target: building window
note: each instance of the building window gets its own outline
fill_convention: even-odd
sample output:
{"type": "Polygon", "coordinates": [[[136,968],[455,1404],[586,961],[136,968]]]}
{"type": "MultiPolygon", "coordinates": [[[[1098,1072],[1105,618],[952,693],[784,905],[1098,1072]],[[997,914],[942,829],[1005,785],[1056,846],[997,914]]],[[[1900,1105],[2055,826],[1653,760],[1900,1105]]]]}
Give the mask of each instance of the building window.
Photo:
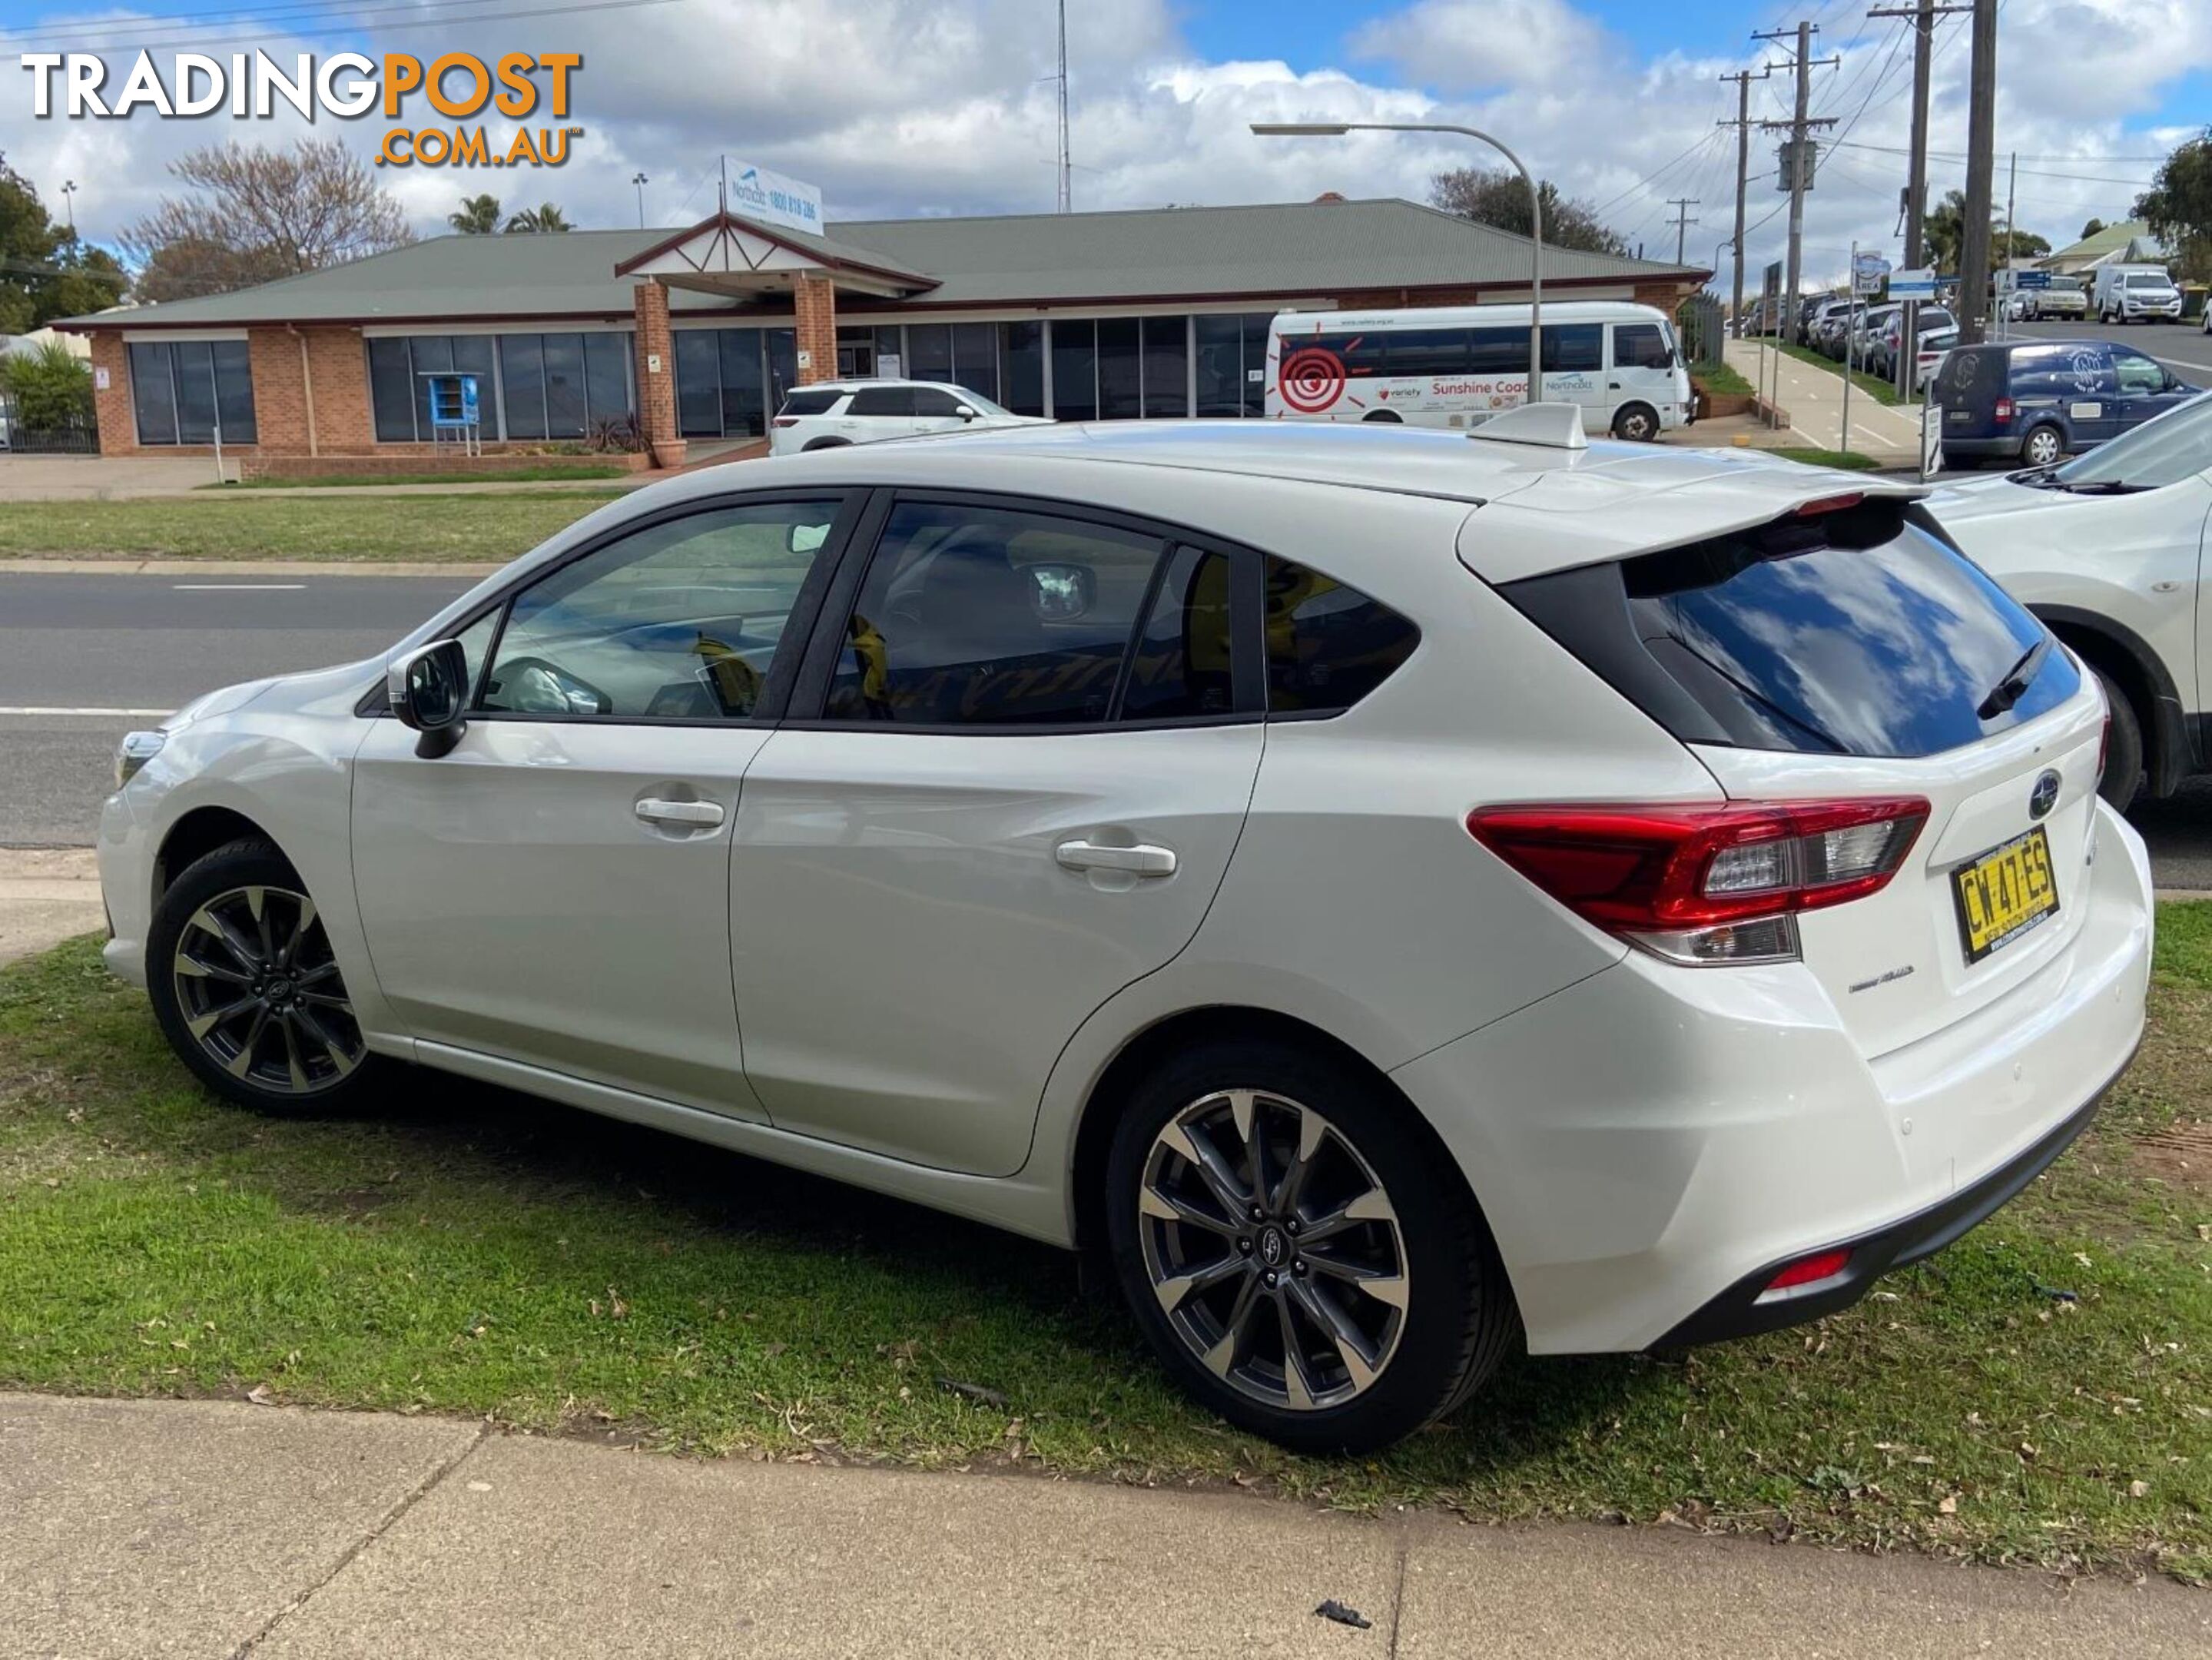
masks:
{"type": "Polygon", "coordinates": [[[248,349],[244,340],[129,344],[127,350],[138,443],[145,447],[213,443],[218,437],[227,444],[256,444],[258,435],[248,349]]]}
{"type": "Polygon", "coordinates": [[[945,381],[952,379],[952,331],[950,325],[907,325],[907,350],[902,373],[906,379],[945,381]]]}
{"type": "Polygon", "coordinates": [[[1050,325],[1053,416],[1061,421],[1087,421],[1097,418],[1099,409],[1097,379],[1097,358],[1096,323],[1090,319],[1054,319],[1050,325]]]}
{"type": "Polygon", "coordinates": [[[633,337],[625,331],[501,335],[497,337],[501,404],[507,439],[576,440],[586,436],[594,421],[635,414],[632,380],[633,337]]]}
{"type": "Polygon", "coordinates": [[[952,325],[952,381],[994,402],[998,401],[1000,381],[996,356],[998,329],[994,325],[985,323],[952,325]]]}
{"type": "Polygon", "coordinates": [[[1098,402],[1097,414],[1100,419],[1128,419],[1139,417],[1143,412],[1139,319],[1135,318],[1101,319],[1096,325],[1098,402]]]}
{"type": "Polygon", "coordinates": [[[1147,418],[1186,417],[1191,413],[1189,389],[1189,318],[1183,316],[1145,318],[1142,322],[1143,412],[1147,418]]]}
{"type": "Polygon", "coordinates": [[[796,381],[794,330],[756,328],[679,330],[673,337],[680,435],[688,437],[741,437],[763,435],[768,421],[796,381]]]}
{"type": "Polygon", "coordinates": [[[1194,318],[1197,403],[1194,413],[1201,417],[1259,418],[1264,415],[1267,375],[1267,352],[1274,313],[1202,316],[1194,318]]]}
{"type": "Polygon", "coordinates": [[[1006,323],[1000,325],[1000,339],[1002,396],[997,400],[1013,413],[1040,417],[1045,413],[1043,389],[1044,346],[1042,325],[1036,321],[1006,323]]]}
{"type": "MultiPolygon", "coordinates": [[[[477,376],[483,437],[499,437],[495,343],[489,336],[419,336],[371,338],[367,344],[374,435],[378,442],[430,442],[429,376],[455,373],[477,376]]],[[[611,336],[607,338],[627,344],[628,336],[611,336]]]]}

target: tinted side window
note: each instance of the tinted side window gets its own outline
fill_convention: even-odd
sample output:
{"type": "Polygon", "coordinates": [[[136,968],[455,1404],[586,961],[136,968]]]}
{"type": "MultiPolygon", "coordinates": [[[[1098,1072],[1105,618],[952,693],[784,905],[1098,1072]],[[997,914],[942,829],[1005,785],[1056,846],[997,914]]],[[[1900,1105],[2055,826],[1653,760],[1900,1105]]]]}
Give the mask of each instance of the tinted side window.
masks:
{"type": "Polygon", "coordinates": [[[914,415],[926,417],[951,417],[961,405],[961,400],[950,392],[933,387],[916,387],[911,392],[914,415]]]}
{"type": "Polygon", "coordinates": [[[750,716],[803,584],[826,540],[840,504],[829,501],[726,507],[647,526],[541,579],[514,599],[477,702],[485,711],[582,718],[639,716],[708,721],[750,716]]]}
{"type": "Polygon", "coordinates": [[[1544,326],[1542,332],[1542,367],[1547,373],[1592,372],[1602,368],[1603,326],[1601,323],[1544,326]]]}
{"type": "Polygon", "coordinates": [[[832,721],[939,726],[1103,722],[1161,551],[1159,539],[1081,520],[979,506],[908,502],[895,507],[870,560],[831,686],[825,714],[832,721]]]}
{"type": "Polygon", "coordinates": [[[1614,362],[1617,368],[1662,368],[1668,367],[1671,356],[1658,326],[1653,324],[1627,324],[1614,326],[1614,362]]]}
{"type": "Polygon", "coordinates": [[[1466,329],[1396,331],[1388,337],[1387,357],[1389,374],[1403,376],[1459,374],[1465,372],[1468,352],[1468,334],[1466,329]]]}
{"type": "Polygon", "coordinates": [[[787,417],[817,416],[828,413],[844,394],[837,390],[811,389],[794,391],[787,396],[779,413],[787,417]]]}
{"type": "Polygon", "coordinates": [[[1224,714],[1235,710],[1231,671],[1231,642],[1230,560],[1219,555],[1178,546],[1166,562],[1134,653],[1121,702],[1121,719],[1135,721],[1224,714]]]}
{"type": "Polygon", "coordinates": [[[2112,352],[2118,388],[2123,392],[2154,393],[2164,391],[2166,374],[2160,366],[2147,356],[2131,350],[2116,349],[2112,352]]]}
{"type": "Polygon", "coordinates": [[[1265,634],[1269,712],[1273,714],[1340,712],[1359,701],[1402,665],[1419,642],[1419,630],[1411,621],[1358,591],[1305,568],[1270,556],[1265,562],[1265,634]]]}
{"type": "Polygon", "coordinates": [[[915,412],[915,388],[902,386],[870,386],[854,392],[848,413],[855,417],[912,417],[915,412]]]}
{"type": "Polygon", "coordinates": [[[1471,373],[1492,374],[1517,371],[1526,374],[1528,360],[1528,339],[1527,329],[1482,328],[1470,331],[1470,359],[1468,367],[1471,373]]]}

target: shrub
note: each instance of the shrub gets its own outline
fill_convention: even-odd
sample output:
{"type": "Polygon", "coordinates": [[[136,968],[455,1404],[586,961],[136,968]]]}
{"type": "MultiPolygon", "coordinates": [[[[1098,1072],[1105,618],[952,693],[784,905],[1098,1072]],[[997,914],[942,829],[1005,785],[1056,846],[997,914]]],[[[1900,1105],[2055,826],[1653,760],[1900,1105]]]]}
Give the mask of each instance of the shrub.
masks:
{"type": "Polygon", "coordinates": [[[50,339],[33,352],[0,357],[0,387],[12,400],[18,423],[28,431],[63,428],[79,421],[91,421],[94,411],[93,378],[88,363],[71,354],[63,342],[50,339]]]}

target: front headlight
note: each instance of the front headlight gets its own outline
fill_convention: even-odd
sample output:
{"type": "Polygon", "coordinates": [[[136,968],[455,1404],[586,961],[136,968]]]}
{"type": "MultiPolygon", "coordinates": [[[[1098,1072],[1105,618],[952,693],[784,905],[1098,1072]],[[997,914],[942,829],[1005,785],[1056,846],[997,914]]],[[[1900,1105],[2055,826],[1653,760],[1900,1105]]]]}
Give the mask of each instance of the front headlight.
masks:
{"type": "Polygon", "coordinates": [[[117,789],[120,789],[149,761],[161,751],[166,742],[166,734],[160,731],[135,731],[125,734],[118,746],[114,761],[114,778],[117,789]]]}

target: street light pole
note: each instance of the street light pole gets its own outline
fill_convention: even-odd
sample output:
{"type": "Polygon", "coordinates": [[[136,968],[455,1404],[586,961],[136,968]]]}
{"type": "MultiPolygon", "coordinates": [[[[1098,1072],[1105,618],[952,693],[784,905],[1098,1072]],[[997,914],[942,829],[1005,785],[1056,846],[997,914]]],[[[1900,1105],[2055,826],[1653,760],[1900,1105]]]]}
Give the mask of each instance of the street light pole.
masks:
{"type": "Polygon", "coordinates": [[[1472,138],[1495,148],[1519,173],[1528,188],[1531,207],[1532,264],[1528,403],[1541,401],[1541,330],[1542,261],[1541,197],[1536,180],[1515,153],[1494,137],[1468,126],[1432,123],[1316,122],[1313,123],[1251,123],[1250,131],[1257,136],[1338,136],[1358,131],[1447,133],[1472,138]]]}
{"type": "Polygon", "coordinates": [[[644,185],[650,181],[641,170],[634,174],[632,182],[637,190],[640,228],[644,229],[646,222],[642,191],[644,185]]]}
{"type": "Polygon", "coordinates": [[[67,215],[68,226],[71,239],[75,240],[74,210],[73,198],[79,186],[74,179],[67,179],[62,186],[60,193],[64,196],[67,215]]]}

